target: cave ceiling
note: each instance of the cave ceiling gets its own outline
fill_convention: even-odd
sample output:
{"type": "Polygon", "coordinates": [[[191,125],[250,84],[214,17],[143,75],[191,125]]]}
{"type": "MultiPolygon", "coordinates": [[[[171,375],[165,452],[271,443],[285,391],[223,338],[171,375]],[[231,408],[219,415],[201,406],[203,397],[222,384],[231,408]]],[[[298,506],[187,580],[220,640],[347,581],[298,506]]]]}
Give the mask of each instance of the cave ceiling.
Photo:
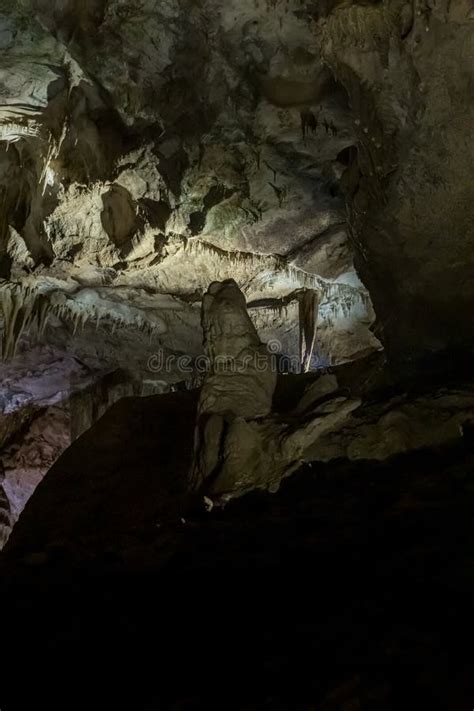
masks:
{"type": "Polygon", "coordinates": [[[200,321],[201,298],[211,282],[234,277],[246,297],[250,313],[263,341],[278,340],[283,354],[297,355],[301,322],[296,294],[308,288],[318,292],[319,308],[313,368],[350,361],[385,346],[390,359],[416,359],[452,346],[464,349],[469,340],[474,292],[468,235],[472,233],[472,4],[471,0],[350,2],[295,0],[88,0],[18,0],[0,2],[0,269],[3,318],[4,396],[7,400],[47,365],[63,372],[65,384],[81,367],[85,375],[127,367],[143,382],[177,382],[181,374],[172,368],[159,373],[148,365],[157,351],[194,357],[202,352],[200,321]]]}

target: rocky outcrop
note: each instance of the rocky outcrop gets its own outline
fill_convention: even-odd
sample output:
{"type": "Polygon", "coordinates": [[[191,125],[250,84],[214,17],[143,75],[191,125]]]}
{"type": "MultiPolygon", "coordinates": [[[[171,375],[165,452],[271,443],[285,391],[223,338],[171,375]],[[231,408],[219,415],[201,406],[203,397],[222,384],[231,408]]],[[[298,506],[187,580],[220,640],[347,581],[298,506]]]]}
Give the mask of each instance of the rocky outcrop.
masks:
{"type": "Polygon", "coordinates": [[[454,388],[445,388],[431,393],[417,394],[403,394],[372,405],[368,404],[354,412],[342,428],[320,439],[311,449],[309,456],[314,461],[330,461],[340,458],[352,460],[384,461],[397,454],[451,444],[462,439],[466,428],[470,428],[474,415],[474,399],[471,385],[467,383],[454,388]]]}

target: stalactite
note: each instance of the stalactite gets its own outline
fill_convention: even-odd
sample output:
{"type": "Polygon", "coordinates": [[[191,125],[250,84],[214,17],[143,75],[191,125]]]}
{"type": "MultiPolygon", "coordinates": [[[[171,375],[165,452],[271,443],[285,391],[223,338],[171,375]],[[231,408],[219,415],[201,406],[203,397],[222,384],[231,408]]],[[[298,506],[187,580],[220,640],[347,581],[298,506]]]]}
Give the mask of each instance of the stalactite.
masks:
{"type": "Polygon", "coordinates": [[[0,140],[8,143],[6,144],[16,142],[25,137],[38,137],[40,134],[40,127],[37,123],[31,122],[24,124],[13,122],[0,124],[0,140]]]}
{"type": "Polygon", "coordinates": [[[215,271],[229,271],[229,264],[232,269],[244,265],[251,265],[257,273],[256,278],[260,284],[268,284],[282,276],[297,288],[314,289],[324,293],[324,299],[328,296],[330,289],[337,289],[338,294],[346,292],[350,294],[359,293],[359,289],[343,284],[334,284],[327,282],[318,275],[307,272],[301,268],[288,263],[285,258],[278,255],[266,255],[240,251],[228,251],[199,239],[190,239],[184,246],[185,251],[193,256],[206,256],[207,261],[211,263],[215,271]]]}
{"type": "Polygon", "coordinates": [[[308,372],[311,366],[311,362],[314,350],[316,335],[320,298],[317,291],[304,289],[298,296],[299,312],[299,334],[300,356],[301,368],[303,372],[308,372]]]}
{"type": "Polygon", "coordinates": [[[1,290],[1,299],[0,304],[3,317],[2,357],[3,361],[12,358],[16,353],[18,343],[22,335],[29,327],[33,318],[36,296],[35,292],[31,289],[18,284],[7,283],[2,285],[1,290]]]}
{"type": "Polygon", "coordinates": [[[40,295],[37,302],[36,307],[36,314],[38,333],[38,337],[41,338],[44,334],[51,311],[51,305],[46,295],[40,295]]]}
{"type": "Polygon", "coordinates": [[[73,316],[73,336],[75,336],[76,335],[79,323],[80,317],[79,313],[76,312],[73,316]]]}

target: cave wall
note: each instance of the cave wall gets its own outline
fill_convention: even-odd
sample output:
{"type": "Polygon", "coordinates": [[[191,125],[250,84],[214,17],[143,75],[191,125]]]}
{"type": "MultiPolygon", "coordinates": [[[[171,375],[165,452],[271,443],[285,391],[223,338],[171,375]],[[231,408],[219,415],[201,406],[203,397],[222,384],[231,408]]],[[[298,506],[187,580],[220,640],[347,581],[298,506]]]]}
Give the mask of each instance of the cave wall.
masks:
{"type": "Polygon", "coordinates": [[[373,299],[385,348],[394,360],[417,360],[445,350],[472,352],[472,311],[474,296],[471,274],[473,265],[472,239],[474,224],[472,174],[473,169],[472,130],[474,117],[472,56],[474,9],[471,2],[383,2],[371,7],[343,5],[327,20],[322,31],[322,52],[335,74],[344,85],[349,95],[358,139],[345,176],[352,232],[357,254],[357,268],[373,299]]]}

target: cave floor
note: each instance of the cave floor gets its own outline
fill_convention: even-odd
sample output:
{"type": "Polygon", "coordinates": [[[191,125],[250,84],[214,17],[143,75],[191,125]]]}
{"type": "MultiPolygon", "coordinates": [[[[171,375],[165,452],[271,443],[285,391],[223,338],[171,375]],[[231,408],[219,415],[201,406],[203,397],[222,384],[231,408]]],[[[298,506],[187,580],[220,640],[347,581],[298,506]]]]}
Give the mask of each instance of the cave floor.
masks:
{"type": "Polygon", "coordinates": [[[1,710],[52,709],[257,709],[472,709],[474,696],[474,664],[472,644],[474,561],[474,445],[466,438],[455,447],[400,456],[384,464],[338,462],[306,468],[284,483],[278,495],[252,494],[220,511],[190,515],[186,521],[170,522],[154,532],[142,531],[143,557],[133,555],[133,563],[116,551],[79,564],[60,551],[46,561],[31,560],[26,564],[4,564],[1,580],[3,653],[0,704],[1,710]]]}

